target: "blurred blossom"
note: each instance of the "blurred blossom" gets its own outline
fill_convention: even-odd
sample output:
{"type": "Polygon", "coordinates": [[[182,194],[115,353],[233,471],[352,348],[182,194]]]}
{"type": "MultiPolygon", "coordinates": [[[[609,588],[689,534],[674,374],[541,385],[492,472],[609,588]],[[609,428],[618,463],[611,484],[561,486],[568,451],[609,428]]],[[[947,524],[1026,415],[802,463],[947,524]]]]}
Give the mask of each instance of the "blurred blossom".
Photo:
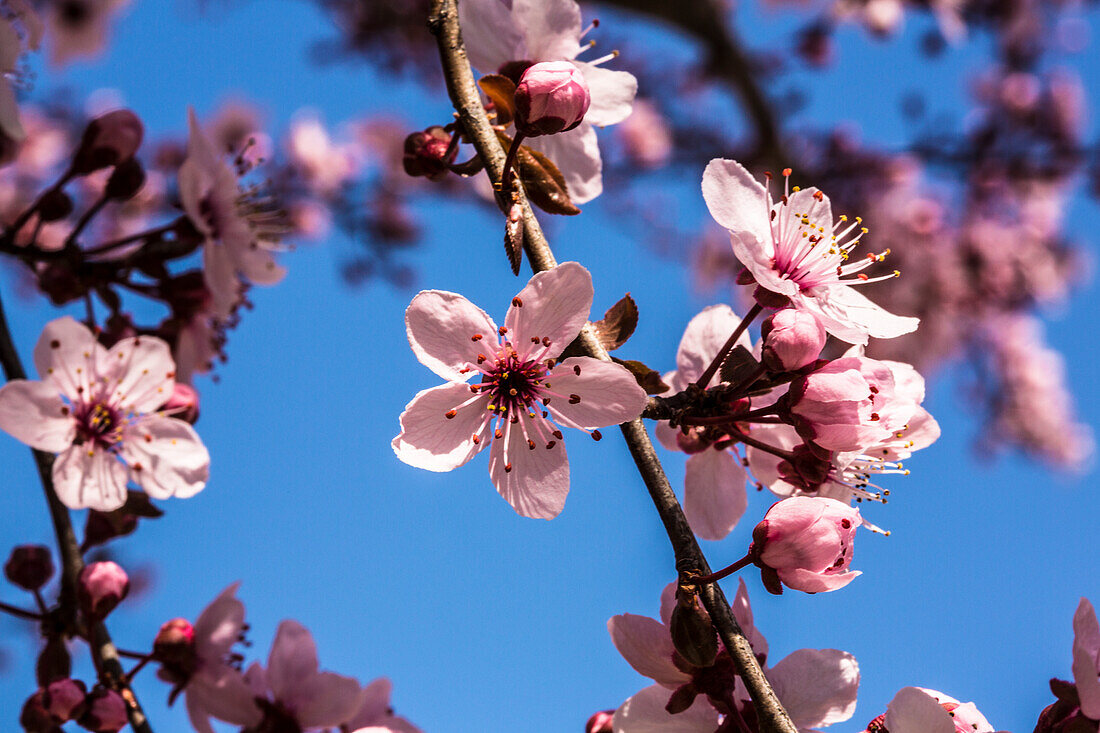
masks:
{"type": "Polygon", "coordinates": [[[320,120],[310,115],[298,115],[292,123],[287,142],[287,146],[291,164],[297,167],[308,186],[319,196],[332,194],[356,174],[361,165],[362,153],[353,142],[335,143],[320,120]]]}
{"type": "Polygon", "coordinates": [[[655,104],[647,99],[636,99],[632,113],[615,128],[615,133],[624,150],[633,163],[644,168],[657,168],[666,164],[672,155],[673,149],[672,133],[668,123],[655,104]]]}
{"type": "Polygon", "coordinates": [[[46,35],[48,42],[51,63],[57,67],[78,59],[88,59],[100,55],[107,44],[111,24],[115,20],[114,16],[128,4],[130,0],[50,0],[45,11],[46,35]]]}

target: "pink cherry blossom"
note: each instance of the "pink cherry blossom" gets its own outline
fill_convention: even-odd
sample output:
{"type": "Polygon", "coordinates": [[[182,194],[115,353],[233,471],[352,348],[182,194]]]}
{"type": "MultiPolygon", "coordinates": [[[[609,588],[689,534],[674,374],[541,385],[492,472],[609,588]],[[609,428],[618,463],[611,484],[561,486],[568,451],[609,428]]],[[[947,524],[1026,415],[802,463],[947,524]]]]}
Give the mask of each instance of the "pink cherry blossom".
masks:
{"type": "Polygon", "coordinates": [[[869,255],[852,263],[846,263],[851,252],[861,240],[860,219],[850,223],[842,216],[838,224],[834,221],[829,198],[815,188],[787,189],[778,203],[773,201],[770,191],[754,179],[743,166],[733,160],[715,159],[709,163],[704,173],[702,187],[704,197],[713,218],[729,231],[733,252],[760,286],[788,298],[794,307],[812,312],[833,336],[854,344],[866,344],[869,337],[891,338],[916,330],[919,319],[892,315],[854,290],[852,286],[884,278],[868,278],[861,271],[884,258],[885,254],[869,255]]]}
{"type": "Polygon", "coordinates": [[[67,316],[47,323],[34,350],[34,362],[43,381],[14,380],[0,388],[0,428],[33,448],[59,454],[53,465],[53,487],[65,506],[109,511],[119,508],[125,501],[127,480],[132,480],[154,498],[191,497],[205,486],[209,472],[209,454],[190,424],[157,411],[173,392],[175,372],[168,345],[158,338],[147,336],[122,339],[108,351],[85,326],[67,316]]]}
{"type": "Polygon", "coordinates": [[[216,152],[199,125],[194,110],[189,110],[190,133],[186,158],[178,173],[180,199],[186,214],[205,239],[203,252],[205,281],[212,295],[214,312],[221,319],[227,318],[242,299],[241,275],[252,284],[269,285],[279,282],[285,276],[285,269],[275,263],[272,252],[284,228],[284,222],[269,201],[257,195],[248,195],[239,188],[237,175],[216,152]]]}
{"type": "Polygon", "coordinates": [[[996,733],[994,729],[973,703],[963,703],[943,693],[925,688],[907,687],[900,690],[889,704],[886,713],[871,721],[864,733],[996,733]]]}
{"type": "MultiPolygon", "coordinates": [[[[669,584],[661,595],[660,620],[624,613],[609,620],[608,628],[617,649],[636,671],[655,680],[658,684],[643,690],[625,702],[614,714],[615,733],[642,733],[669,730],[705,733],[715,733],[733,703],[742,711],[751,706],[751,698],[733,670],[729,655],[723,650],[711,668],[695,668],[676,653],[671,640],[669,625],[675,604],[676,584],[669,584]],[[683,712],[671,714],[665,709],[674,691],[678,697],[695,694],[694,701],[683,712]]],[[[852,655],[838,650],[799,649],[772,666],[767,665],[768,646],[764,637],[755,626],[746,587],[742,579],[731,608],[777,695],[800,732],[848,720],[854,713],[859,682],[859,667],[852,655]]]]}
{"type": "Polygon", "coordinates": [[[596,428],[627,422],[641,414],[647,396],[624,366],[587,357],[572,357],[551,365],[586,323],[594,293],[589,272],[577,263],[566,263],[535,275],[513,300],[503,327],[461,295],[443,291],[424,291],[415,296],[406,313],[407,336],[419,361],[449,382],[417,394],[401,415],[401,433],[391,442],[396,455],[407,464],[433,471],[448,471],[463,465],[491,443],[490,476],[499,493],[522,516],[550,519],[561,513],[569,487],[569,468],[560,425],[589,432],[598,439],[596,428]],[[477,373],[482,382],[469,385],[466,380],[477,373]]]}
{"type": "Polygon", "coordinates": [[[129,594],[130,582],[127,573],[117,564],[111,561],[91,562],[83,568],[78,576],[77,597],[86,616],[95,619],[103,619],[129,594]]]}
{"type": "Polygon", "coordinates": [[[583,121],[572,131],[531,140],[530,146],[538,149],[556,163],[566,180],[570,196],[575,203],[586,203],[602,193],[602,164],[595,128],[619,123],[629,116],[637,88],[637,80],[629,72],[605,70],[601,65],[616,55],[612,54],[592,61],[582,61],[577,58],[587,49],[579,43],[588,30],[582,29],[580,6],[573,0],[466,0],[459,4],[459,15],[466,47],[472,64],[483,73],[508,72],[507,66],[517,62],[528,64],[546,61],[569,61],[581,71],[591,95],[591,104],[583,121]]]}
{"type": "Polygon", "coordinates": [[[1073,619],[1074,636],[1072,672],[1080,701],[1081,713],[1092,720],[1100,720],[1100,630],[1095,611],[1090,601],[1082,598],[1073,619]]]}
{"type": "Polygon", "coordinates": [[[335,727],[351,719],[361,710],[366,696],[355,679],[330,672],[320,672],[315,643],[309,631],[296,621],[286,620],[279,624],[269,655],[267,667],[263,668],[257,662],[251,665],[245,675],[257,703],[262,709],[265,722],[273,730],[285,729],[306,731],[335,727]]]}
{"type": "Polygon", "coordinates": [[[342,724],[340,729],[355,733],[420,733],[421,730],[402,717],[395,715],[390,705],[392,683],[386,678],[379,678],[364,686],[361,692],[363,701],[359,710],[353,717],[342,724]]]}
{"type": "Polygon", "coordinates": [[[108,39],[109,24],[112,20],[112,16],[128,4],[129,0],[67,0],[49,4],[46,16],[46,34],[50,47],[50,62],[56,66],[61,66],[76,58],[89,58],[97,56],[103,51],[108,39]]]}
{"type": "MultiPolygon", "coordinates": [[[[690,453],[686,466],[683,507],[689,523],[696,534],[703,539],[718,540],[725,538],[736,525],[747,507],[746,474],[735,445],[723,446],[723,436],[707,428],[690,428],[686,433],[662,421],[656,427],[657,439],[668,449],[690,453]]],[[[673,393],[681,391],[700,377],[741,321],[728,305],[714,305],[706,308],[690,321],[681,339],[677,353],[677,369],[664,375],[663,380],[670,386],[673,393]]],[[[739,338],[737,345],[752,349],[747,332],[739,338]]],[[[711,381],[711,386],[720,380],[716,374],[711,381]]]]}
{"type": "Polygon", "coordinates": [[[794,371],[812,364],[818,357],[828,338],[824,327],[812,312],[790,308],[784,308],[770,316],[762,323],[762,361],[772,371],[794,371]]]}
{"type": "Polygon", "coordinates": [[[849,570],[855,534],[862,520],[858,511],[835,499],[819,497],[790,497],[774,504],[754,530],[750,553],[761,567],[766,587],[773,592],[781,592],[778,581],[796,590],[812,593],[835,590],[845,586],[861,573],[849,570]]]}

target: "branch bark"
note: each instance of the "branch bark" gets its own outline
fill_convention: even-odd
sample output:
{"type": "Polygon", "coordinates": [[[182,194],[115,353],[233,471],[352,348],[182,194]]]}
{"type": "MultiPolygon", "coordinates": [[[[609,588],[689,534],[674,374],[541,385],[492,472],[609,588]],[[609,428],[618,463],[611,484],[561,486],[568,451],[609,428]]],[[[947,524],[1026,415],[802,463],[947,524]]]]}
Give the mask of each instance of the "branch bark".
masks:
{"type": "MultiPolygon", "coordinates": [[[[483,161],[491,181],[497,186],[502,178],[506,154],[498,141],[485,112],[462,40],[457,11],[457,0],[432,0],[428,26],[437,39],[448,93],[462,124],[483,161]]],[[[674,552],[678,571],[707,576],[711,571],[657,457],[641,418],[621,425],[622,434],[664,525],[674,552]]],[[[701,585],[701,598],[753,701],[762,729],[765,733],[798,733],[765,677],[747,639],[737,623],[727,600],[716,583],[701,585]]],[[[542,271],[556,266],[557,262],[519,181],[514,181],[523,212],[524,248],[534,271],[542,271]]],[[[606,361],[611,359],[587,324],[577,338],[586,355],[606,361]]],[[[694,5],[681,3],[677,7],[694,5]]]]}
{"type": "MultiPolygon", "coordinates": [[[[57,539],[62,569],[59,602],[70,628],[76,628],[77,598],[76,594],[77,580],[84,564],[68,509],[59,500],[54,490],[52,479],[53,455],[32,449],[57,539]]],[[[128,681],[117,651],[103,622],[95,622],[88,630],[90,637],[88,641],[103,683],[120,694],[126,703],[129,720],[135,733],[153,733],[147,718],[128,681]]],[[[26,379],[26,373],[11,337],[2,302],[0,302],[0,362],[7,380],[26,379]]]]}

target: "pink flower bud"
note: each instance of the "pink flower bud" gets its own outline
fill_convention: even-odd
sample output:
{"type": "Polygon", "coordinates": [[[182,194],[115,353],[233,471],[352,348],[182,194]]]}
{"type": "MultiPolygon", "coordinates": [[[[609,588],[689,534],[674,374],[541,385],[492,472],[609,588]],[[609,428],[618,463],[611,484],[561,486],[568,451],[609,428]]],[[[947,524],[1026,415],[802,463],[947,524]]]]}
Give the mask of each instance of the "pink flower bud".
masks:
{"type": "Polygon", "coordinates": [[[432,126],[423,131],[412,133],[405,138],[403,157],[403,168],[408,175],[416,177],[426,177],[432,180],[437,180],[445,176],[457,155],[457,147],[452,149],[450,145],[451,135],[439,126],[432,126]]]}
{"type": "Polygon", "coordinates": [[[798,370],[812,363],[818,358],[827,338],[826,330],[817,318],[809,311],[786,308],[776,312],[765,320],[762,325],[762,334],[764,341],[762,352],[762,361],[769,370],[779,372],[798,370]]]}
{"type": "Polygon", "coordinates": [[[596,712],[588,721],[585,728],[585,733],[612,733],[613,729],[612,725],[614,714],[614,710],[596,712]]]}
{"type": "Polygon", "coordinates": [[[81,572],[78,579],[78,597],[82,608],[87,616],[94,619],[103,619],[125,598],[129,591],[129,579],[125,571],[113,561],[89,563],[81,572]]]}
{"type": "Polygon", "coordinates": [[[20,714],[19,723],[27,733],[53,733],[60,730],[53,718],[47,710],[43,702],[44,690],[40,689],[25,701],[20,714]]]}
{"type": "Polygon", "coordinates": [[[54,570],[50,549],[39,545],[24,545],[14,548],[8,560],[4,566],[4,574],[10,582],[27,591],[34,591],[40,589],[52,577],[54,570]]]}
{"type": "Polygon", "coordinates": [[[86,697],[87,709],[78,722],[80,726],[94,733],[116,733],[128,724],[126,704],[123,699],[117,692],[101,687],[97,687],[86,697]]]}
{"type": "Polygon", "coordinates": [[[85,709],[86,687],[82,681],[70,679],[61,679],[50,684],[45,689],[42,701],[46,709],[56,722],[63,723],[80,717],[85,709]]]}
{"type": "Polygon", "coordinates": [[[191,385],[176,381],[172,394],[167,401],[160,409],[173,417],[180,419],[192,424],[196,422],[199,416],[199,394],[191,385]]]}
{"type": "Polygon", "coordinates": [[[537,62],[523,73],[515,92],[515,124],[517,132],[529,137],[569,131],[579,125],[588,109],[591,101],[589,89],[582,73],[576,65],[567,61],[537,62]]]}
{"type": "Polygon", "coordinates": [[[107,113],[92,120],[86,128],[72,164],[72,172],[79,175],[85,175],[99,169],[115,165],[133,157],[140,146],[143,138],[144,129],[141,121],[134,112],[126,109],[119,109],[107,113]]]}
{"type": "Polygon", "coordinates": [[[195,646],[195,634],[193,626],[187,619],[177,618],[169,621],[162,625],[154,641],[153,648],[153,656],[164,665],[170,668],[175,675],[182,679],[187,679],[194,671],[197,661],[195,646]]]}
{"type": "Polygon", "coordinates": [[[781,591],[775,579],[791,588],[809,593],[835,590],[850,583],[861,572],[848,570],[852,556],[855,531],[863,521],[858,511],[835,499],[799,496],[785,499],[773,505],[754,530],[750,553],[762,569],[766,587],[772,592],[781,591]]]}

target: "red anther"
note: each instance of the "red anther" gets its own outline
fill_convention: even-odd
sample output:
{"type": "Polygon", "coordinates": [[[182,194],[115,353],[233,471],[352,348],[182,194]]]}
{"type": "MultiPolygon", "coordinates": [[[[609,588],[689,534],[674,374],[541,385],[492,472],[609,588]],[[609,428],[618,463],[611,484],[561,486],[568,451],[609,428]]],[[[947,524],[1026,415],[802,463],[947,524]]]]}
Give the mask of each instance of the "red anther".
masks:
{"type": "Polygon", "coordinates": [[[866,281],[869,279],[868,275],[864,273],[859,273],[857,276],[859,280],[866,281]]]}
{"type": "Polygon", "coordinates": [[[562,440],[563,436],[560,430],[553,430],[552,435],[558,440],[562,440]]]}
{"type": "Polygon", "coordinates": [[[543,337],[541,341],[541,342],[544,347],[548,347],[551,345],[552,341],[547,337],[543,337]]]}
{"type": "Polygon", "coordinates": [[[506,473],[510,473],[512,469],[513,468],[511,463],[509,463],[504,466],[504,470],[506,473]]]}
{"type": "Polygon", "coordinates": [[[508,328],[505,326],[501,326],[498,328],[498,332],[500,336],[504,336],[508,332],[508,328]]]}
{"type": "Polygon", "coordinates": [[[483,338],[483,334],[475,334],[471,337],[471,341],[477,342],[483,338]]]}
{"type": "Polygon", "coordinates": [[[473,434],[471,439],[474,445],[479,445],[481,441],[481,439],[479,435],[475,434],[473,434]]]}
{"type": "Polygon", "coordinates": [[[487,359],[486,355],[480,354],[479,354],[477,358],[477,363],[480,364],[484,363],[487,359]]]}
{"type": "Polygon", "coordinates": [[[533,336],[532,338],[531,336],[531,342],[534,344],[539,344],[540,342],[539,338],[537,336],[533,336]]]}
{"type": "Polygon", "coordinates": [[[789,177],[792,173],[792,169],[788,167],[783,169],[782,173],[785,177],[789,177]]]}
{"type": "Polygon", "coordinates": [[[555,446],[557,441],[549,441],[546,446],[547,449],[551,449],[555,446]]]}
{"type": "Polygon", "coordinates": [[[457,415],[457,411],[456,409],[452,409],[445,413],[445,417],[448,419],[452,419],[457,415]]]}
{"type": "Polygon", "coordinates": [[[818,201],[822,201],[823,199],[823,193],[819,190],[813,194],[814,199],[818,201]]]}
{"type": "Polygon", "coordinates": [[[494,437],[497,439],[502,439],[503,437],[503,433],[501,429],[497,428],[494,432],[494,437]]]}
{"type": "Polygon", "coordinates": [[[593,430],[591,434],[591,436],[594,440],[598,441],[602,439],[602,433],[598,430],[593,430]]]}
{"type": "Polygon", "coordinates": [[[880,420],[880,417],[878,413],[872,413],[870,417],[871,421],[876,421],[880,420]]]}
{"type": "Polygon", "coordinates": [[[578,404],[581,400],[580,396],[575,394],[570,394],[569,399],[569,404],[578,404]]]}
{"type": "Polygon", "coordinates": [[[527,443],[530,450],[534,450],[536,446],[535,442],[533,440],[529,439],[528,439],[527,443]]]}
{"type": "Polygon", "coordinates": [[[579,365],[574,365],[573,370],[575,374],[575,375],[579,376],[581,373],[581,369],[579,365]]]}
{"type": "Polygon", "coordinates": [[[522,307],[523,303],[521,299],[517,296],[515,296],[512,300],[512,305],[516,307],[522,307]]]}

